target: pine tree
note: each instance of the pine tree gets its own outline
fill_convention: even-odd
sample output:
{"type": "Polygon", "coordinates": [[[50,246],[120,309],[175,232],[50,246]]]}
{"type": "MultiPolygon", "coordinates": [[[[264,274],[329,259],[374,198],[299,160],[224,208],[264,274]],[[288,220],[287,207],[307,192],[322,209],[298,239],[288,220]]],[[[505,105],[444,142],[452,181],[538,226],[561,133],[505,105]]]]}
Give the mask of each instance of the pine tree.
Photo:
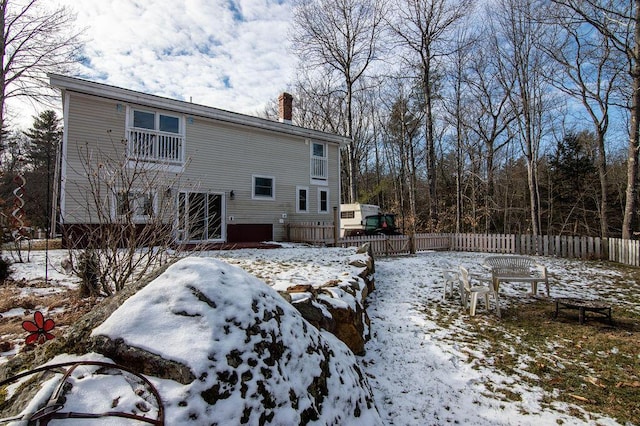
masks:
{"type": "Polygon", "coordinates": [[[591,230],[598,229],[597,198],[598,190],[597,171],[593,154],[595,141],[594,135],[586,132],[568,133],[562,140],[557,143],[556,151],[550,160],[551,178],[554,190],[554,224],[559,229],[555,232],[576,235],[590,235],[591,230]]]}
{"type": "Polygon", "coordinates": [[[48,229],[50,222],[51,206],[54,200],[52,198],[54,193],[56,156],[62,139],[61,121],[53,110],[46,110],[34,119],[33,127],[24,133],[29,140],[25,155],[28,165],[28,170],[25,174],[26,183],[25,188],[25,213],[34,227],[48,229]]]}

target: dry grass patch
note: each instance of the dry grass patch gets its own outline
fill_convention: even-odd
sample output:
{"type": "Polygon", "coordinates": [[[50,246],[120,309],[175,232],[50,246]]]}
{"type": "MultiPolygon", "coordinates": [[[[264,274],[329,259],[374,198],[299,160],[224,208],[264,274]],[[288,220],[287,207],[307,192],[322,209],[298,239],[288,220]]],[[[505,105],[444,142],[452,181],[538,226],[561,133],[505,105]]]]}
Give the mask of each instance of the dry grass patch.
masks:
{"type": "MultiPolygon", "coordinates": [[[[638,315],[614,304],[613,309],[614,324],[610,325],[595,314],[588,315],[586,323],[581,326],[578,321],[578,311],[564,311],[554,320],[555,304],[549,300],[538,300],[516,306],[513,300],[511,308],[503,310],[502,320],[486,317],[469,321],[469,325],[481,340],[485,357],[476,359],[479,364],[495,369],[510,377],[515,377],[531,386],[539,386],[545,391],[543,402],[558,410],[557,402],[579,405],[587,411],[601,413],[611,417],[623,424],[636,422],[640,417],[638,398],[640,389],[640,319],[638,315]]],[[[514,402],[520,398],[510,390],[498,388],[498,392],[514,402]]]]}
{"type": "Polygon", "coordinates": [[[65,288],[50,292],[38,292],[33,290],[48,288],[52,286],[42,281],[35,281],[31,282],[11,282],[0,284],[0,312],[5,312],[17,308],[25,310],[24,315],[9,316],[0,320],[0,349],[6,351],[23,342],[28,334],[22,327],[22,321],[27,320],[32,320],[33,313],[38,310],[42,311],[46,317],[54,320],[56,326],[52,333],[57,335],[91,309],[96,303],[96,299],[80,298],[77,291],[65,288]]]}

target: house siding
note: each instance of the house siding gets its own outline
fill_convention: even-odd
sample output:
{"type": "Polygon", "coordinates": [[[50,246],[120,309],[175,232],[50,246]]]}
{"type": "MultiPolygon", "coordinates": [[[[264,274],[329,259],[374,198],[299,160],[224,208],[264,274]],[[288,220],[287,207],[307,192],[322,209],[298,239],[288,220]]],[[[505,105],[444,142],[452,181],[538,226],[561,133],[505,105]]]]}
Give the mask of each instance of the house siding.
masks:
{"type": "MultiPolygon", "coordinates": [[[[71,120],[65,120],[65,127],[67,146],[65,147],[63,160],[66,173],[63,182],[64,192],[63,221],[67,223],[98,223],[93,196],[87,180],[88,164],[94,165],[109,158],[116,158],[123,155],[123,146],[120,140],[124,139],[125,111],[118,111],[117,102],[76,94],[69,93],[69,105],[67,110],[71,120]]],[[[103,198],[106,206],[106,193],[103,198]]]]}
{"type": "MultiPolygon", "coordinates": [[[[298,221],[319,221],[332,220],[332,208],[339,205],[339,145],[327,142],[328,158],[328,186],[314,184],[310,178],[310,143],[325,141],[229,123],[201,116],[193,116],[152,107],[153,110],[181,116],[185,127],[185,154],[186,164],[182,173],[167,173],[167,179],[174,179],[172,197],[181,191],[224,193],[226,209],[225,216],[226,224],[271,224],[273,228],[273,239],[279,241],[286,239],[286,223],[298,221]],[[275,180],[275,200],[252,200],[252,175],[272,176],[275,180]],[[296,213],[297,186],[309,187],[308,213],[296,213]],[[318,188],[329,190],[329,213],[318,213],[318,188]],[[229,196],[232,190],[235,196],[232,201],[229,196]]],[[[69,105],[65,125],[67,143],[65,156],[66,176],[64,183],[64,204],[63,219],[65,223],[96,223],[95,214],[89,206],[95,205],[91,199],[92,193],[88,192],[84,152],[90,152],[95,156],[107,158],[123,158],[127,103],[96,96],[67,91],[69,105]]],[[[133,107],[149,108],[144,105],[128,104],[133,107]]]]}

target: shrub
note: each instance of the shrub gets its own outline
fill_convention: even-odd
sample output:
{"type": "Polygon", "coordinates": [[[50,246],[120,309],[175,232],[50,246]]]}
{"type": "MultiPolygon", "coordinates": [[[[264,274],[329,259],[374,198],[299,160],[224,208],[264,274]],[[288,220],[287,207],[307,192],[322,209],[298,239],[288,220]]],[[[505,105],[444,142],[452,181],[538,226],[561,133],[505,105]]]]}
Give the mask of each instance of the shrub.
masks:
{"type": "Polygon", "coordinates": [[[78,257],[78,275],[82,281],[80,287],[80,296],[85,297],[98,296],[100,293],[100,266],[97,254],[92,250],[86,250],[78,257]]]}
{"type": "Polygon", "coordinates": [[[0,282],[2,282],[8,278],[9,278],[12,272],[10,265],[12,264],[0,255],[0,282]]]}

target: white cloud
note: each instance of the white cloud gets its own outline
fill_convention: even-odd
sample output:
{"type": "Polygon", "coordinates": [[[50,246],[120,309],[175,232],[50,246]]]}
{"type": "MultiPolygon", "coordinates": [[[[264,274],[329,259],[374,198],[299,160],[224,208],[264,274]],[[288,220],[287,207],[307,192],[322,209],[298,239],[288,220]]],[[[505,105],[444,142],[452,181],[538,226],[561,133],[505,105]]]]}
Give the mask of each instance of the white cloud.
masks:
{"type": "MultiPolygon", "coordinates": [[[[77,26],[86,29],[85,61],[80,65],[78,76],[111,85],[206,105],[242,113],[253,114],[260,111],[282,91],[286,90],[293,77],[295,59],[288,51],[287,33],[293,7],[290,1],[264,0],[151,0],[147,1],[113,0],[108,2],[93,0],[58,0],[59,4],[67,6],[77,13],[77,26]]],[[[33,122],[29,118],[25,128],[33,122]]],[[[26,112],[28,118],[35,113],[26,112]]]]}

